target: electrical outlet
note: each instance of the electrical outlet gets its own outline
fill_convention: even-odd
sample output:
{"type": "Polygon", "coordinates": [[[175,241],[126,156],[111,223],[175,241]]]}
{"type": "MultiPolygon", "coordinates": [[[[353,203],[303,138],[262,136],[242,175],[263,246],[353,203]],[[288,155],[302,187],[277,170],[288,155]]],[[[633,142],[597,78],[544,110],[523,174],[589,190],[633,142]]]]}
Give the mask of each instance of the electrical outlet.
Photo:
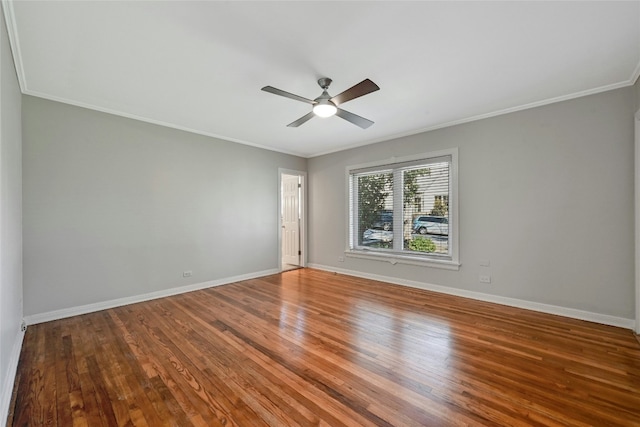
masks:
{"type": "Polygon", "coordinates": [[[346,259],[342,256],[339,256],[338,259],[339,262],[344,262],[345,260],[346,259]]]}
{"type": "Polygon", "coordinates": [[[27,328],[26,322],[23,320],[20,325],[20,330],[23,332],[25,332],[27,328]]]}
{"type": "Polygon", "coordinates": [[[482,283],[491,283],[491,276],[487,275],[480,275],[479,277],[479,281],[482,283]]]}
{"type": "Polygon", "coordinates": [[[192,271],[184,271],[183,273],[183,277],[191,277],[192,275],[192,271]]]}

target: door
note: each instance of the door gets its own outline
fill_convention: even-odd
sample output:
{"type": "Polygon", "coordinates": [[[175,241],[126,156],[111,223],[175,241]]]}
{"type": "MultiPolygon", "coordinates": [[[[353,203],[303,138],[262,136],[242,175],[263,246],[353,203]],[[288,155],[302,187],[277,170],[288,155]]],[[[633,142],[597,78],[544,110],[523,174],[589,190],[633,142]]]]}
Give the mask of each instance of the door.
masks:
{"type": "Polygon", "coordinates": [[[282,261],[283,267],[287,264],[293,266],[300,266],[300,180],[299,176],[287,175],[282,175],[282,243],[282,261]]]}

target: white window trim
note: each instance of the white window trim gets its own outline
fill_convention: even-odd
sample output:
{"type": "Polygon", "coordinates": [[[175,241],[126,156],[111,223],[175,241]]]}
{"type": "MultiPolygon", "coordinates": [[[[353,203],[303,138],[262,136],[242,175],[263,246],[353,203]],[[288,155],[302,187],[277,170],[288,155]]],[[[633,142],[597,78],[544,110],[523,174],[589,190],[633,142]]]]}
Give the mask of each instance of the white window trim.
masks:
{"type": "Polygon", "coordinates": [[[346,216],[347,220],[345,234],[347,236],[345,252],[346,257],[381,261],[393,264],[405,264],[453,270],[459,270],[460,266],[459,253],[459,226],[458,193],[458,147],[449,149],[401,157],[394,157],[378,161],[347,166],[345,173],[346,216]],[[399,163],[430,159],[445,156],[451,156],[450,180],[451,184],[449,195],[449,217],[451,254],[442,260],[437,256],[417,256],[409,254],[393,252],[381,252],[362,249],[351,249],[352,237],[350,233],[351,220],[350,185],[352,171],[360,169],[388,166],[399,163]]]}

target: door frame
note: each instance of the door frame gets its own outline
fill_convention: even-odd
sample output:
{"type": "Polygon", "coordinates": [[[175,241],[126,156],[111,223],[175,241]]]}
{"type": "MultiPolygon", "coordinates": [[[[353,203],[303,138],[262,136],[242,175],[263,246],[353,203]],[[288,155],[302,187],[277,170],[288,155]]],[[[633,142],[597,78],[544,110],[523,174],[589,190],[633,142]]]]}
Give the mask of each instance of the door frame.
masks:
{"type": "Polygon", "coordinates": [[[634,258],[635,270],[635,333],[640,335],[640,109],[634,114],[634,119],[635,126],[634,131],[635,135],[634,152],[634,197],[635,207],[634,211],[635,231],[635,254],[634,258]]]}
{"type": "Polygon", "coordinates": [[[307,173],[303,171],[280,168],[278,170],[278,199],[277,203],[278,209],[277,220],[278,252],[278,268],[281,273],[283,271],[282,256],[282,226],[281,222],[282,214],[282,179],[283,175],[296,175],[300,177],[300,199],[299,201],[301,214],[300,221],[300,249],[301,253],[300,260],[300,267],[306,267],[307,263],[307,237],[306,233],[307,211],[307,173]]]}

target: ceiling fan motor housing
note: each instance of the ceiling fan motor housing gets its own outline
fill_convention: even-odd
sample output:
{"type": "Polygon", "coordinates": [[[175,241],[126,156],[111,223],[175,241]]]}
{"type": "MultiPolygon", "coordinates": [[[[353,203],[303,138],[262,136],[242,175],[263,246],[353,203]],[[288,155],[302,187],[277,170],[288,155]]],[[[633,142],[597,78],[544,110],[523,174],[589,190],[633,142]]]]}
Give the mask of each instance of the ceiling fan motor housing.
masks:
{"type": "Polygon", "coordinates": [[[324,78],[320,78],[318,81],[319,86],[324,90],[326,91],[332,82],[332,79],[325,77],[324,78]]]}

